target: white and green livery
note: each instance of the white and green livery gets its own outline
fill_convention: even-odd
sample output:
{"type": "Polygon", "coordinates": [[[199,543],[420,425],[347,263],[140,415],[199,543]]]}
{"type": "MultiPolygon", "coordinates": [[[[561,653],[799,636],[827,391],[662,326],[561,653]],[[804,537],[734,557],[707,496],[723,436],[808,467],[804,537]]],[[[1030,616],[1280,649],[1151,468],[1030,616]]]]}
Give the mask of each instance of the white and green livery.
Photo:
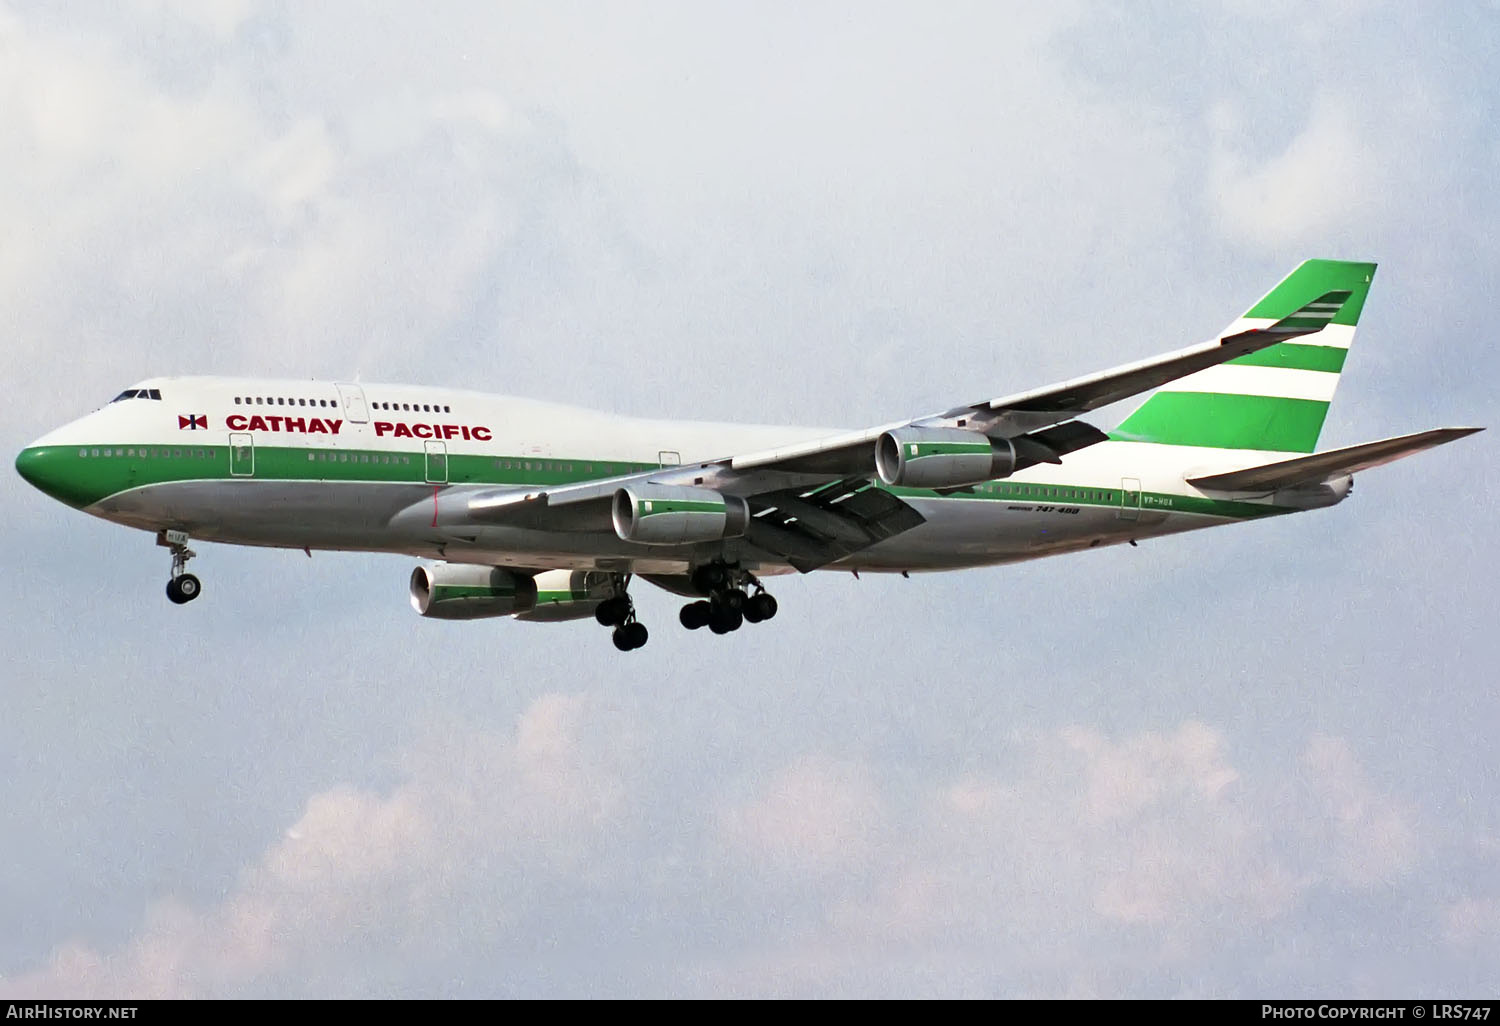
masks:
{"type": "Polygon", "coordinates": [[[1309,260],[1210,342],[1087,377],[858,431],[647,420],[482,393],[401,385],[184,377],[143,380],[99,410],[41,437],[17,456],[17,471],[46,494],[99,517],[154,533],[173,555],[168,596],[179,604],[198,597],[202,583],[185,569],[192,539],[250,545],[405,553],[429,561],[411,575],[412,604],[426,617],[556,620],[595,616],[624,651],[646,643],[627,588],[636,576],[688,597],[681,623],[722,634],[776,614],[761,578],[794,571],[919,572],[1001,564],[1335,504],[1350,494],[1352,474],[1473,433],[1478,428],[1444,428],[1321,453],[1315,448],[1376,269],[1373,263],[1309,260]],[[1077,419],[1089,411],[1154,389],[1154,394],[1108,434],[1077,419]]]}

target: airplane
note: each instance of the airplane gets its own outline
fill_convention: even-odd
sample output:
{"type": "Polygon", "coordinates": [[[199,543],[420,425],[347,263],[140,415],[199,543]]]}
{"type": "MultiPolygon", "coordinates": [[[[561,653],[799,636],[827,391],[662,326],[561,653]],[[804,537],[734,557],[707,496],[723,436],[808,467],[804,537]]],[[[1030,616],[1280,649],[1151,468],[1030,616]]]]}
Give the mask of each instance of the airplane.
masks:
{"type": "Polygon", "coordinates": [[[198,599],[203,585],[187,568],[192,540],[287,548],[398,553],[426,560],[409,577],[410,604],[423,617],[553,622],[594,617],[621,651],[637,650],[649,639],[629,590],[636,577],[687,599],[678,616],[684,628],[722,634],[775,617],[778,607],[762,578],[815,571],[910,573],[998,565],[1336,505],[1351,493],[1353,474],[1483,430],[1452,426],[1316,453],[1317,441],[1373,279],[1374,263],[1309,259],[1211,341],[1073,380],[854,431],[640,419],[521,398],[413,385],[211,377],[156,377],[127,388],[105,406],[34,441],[15,460],[20,476],[54,499],[107,520],[153,533],[172,556],[167,595],[177,605],[198,599]],[[1109,433],[1077,419],[1088,412],[1145,392],[1154,393],[1109,433]]]}

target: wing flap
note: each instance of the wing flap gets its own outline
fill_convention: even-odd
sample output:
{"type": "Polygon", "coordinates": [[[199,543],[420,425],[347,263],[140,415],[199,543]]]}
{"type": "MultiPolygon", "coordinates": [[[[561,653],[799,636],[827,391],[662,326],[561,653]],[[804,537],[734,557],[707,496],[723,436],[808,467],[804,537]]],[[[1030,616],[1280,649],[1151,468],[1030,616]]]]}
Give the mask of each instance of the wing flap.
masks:
{"type": "Polygon", "coordinates": [[[895,495],[874,485],[864,476],[837,481],[812,489],[792,489],[755,496],[750,502],[752,514],[744,536],[751,544],[787,559],[794,568],[805,574],[926,522],[922,515],[895,495]]]}
{"type": "Polygon", "coordinates": [[[1379,466],[1478,432],[1483,428],[1464,427],[1436,429],[1372,442],[1220,474],[1189,478],[1187,482],[1203,489],[1225,491],[1266,491],[1317,483],[1379,466]]]}

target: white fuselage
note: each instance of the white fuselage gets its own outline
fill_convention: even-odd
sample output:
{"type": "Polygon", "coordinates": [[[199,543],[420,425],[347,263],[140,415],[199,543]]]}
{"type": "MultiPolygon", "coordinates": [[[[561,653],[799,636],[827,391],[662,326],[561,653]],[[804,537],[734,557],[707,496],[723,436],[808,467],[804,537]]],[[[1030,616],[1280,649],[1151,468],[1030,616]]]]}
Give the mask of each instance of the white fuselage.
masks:
{"type": "MultiPolygon", "coordinates": [[[[733,539],[703,546],[660,547],[625,542],[613,534],[482,526],[455,532],[432,517],[438,495],[502,488],[528,489],[611,477],[664,465],[689,464],[808,441],[832,433],[821,428],[734,425],[631,418],[537,401],[430,387],[203,377],[154,379],[137,385],[144,397],[118,400],[37,440],[25,452],[46,455],[50,485],[34,469],[23,472],[47,492],[102,518],[150,531],[180,530],[197,539],[249,545],[373,551],[522,568],[608,569],[673,575],[709,558],[726,558],[770,574],[791,568],[733,539]]],[[[928,491],[896,490],[927,522],[834,564],[839,570],[922,571],[1004,563],[1295,510],[1266,496],[1224,499],[1185,483],[1201,471],[1246,468],[1278,457],[1273,453],[1108,441],[970,490],[944,495],[928,491]]]]}

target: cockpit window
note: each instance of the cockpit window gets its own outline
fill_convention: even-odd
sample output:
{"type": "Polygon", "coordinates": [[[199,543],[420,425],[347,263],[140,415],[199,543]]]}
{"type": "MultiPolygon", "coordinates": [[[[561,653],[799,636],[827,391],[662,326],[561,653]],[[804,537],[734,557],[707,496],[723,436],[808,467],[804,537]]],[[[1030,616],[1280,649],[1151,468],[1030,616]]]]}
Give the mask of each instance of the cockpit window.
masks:
{"type": "Polygon", "coordinates": [[[110,401],[111,403],[133,399],[139,399],[162,400],[160,389],[127,389],[110,401]]]}

